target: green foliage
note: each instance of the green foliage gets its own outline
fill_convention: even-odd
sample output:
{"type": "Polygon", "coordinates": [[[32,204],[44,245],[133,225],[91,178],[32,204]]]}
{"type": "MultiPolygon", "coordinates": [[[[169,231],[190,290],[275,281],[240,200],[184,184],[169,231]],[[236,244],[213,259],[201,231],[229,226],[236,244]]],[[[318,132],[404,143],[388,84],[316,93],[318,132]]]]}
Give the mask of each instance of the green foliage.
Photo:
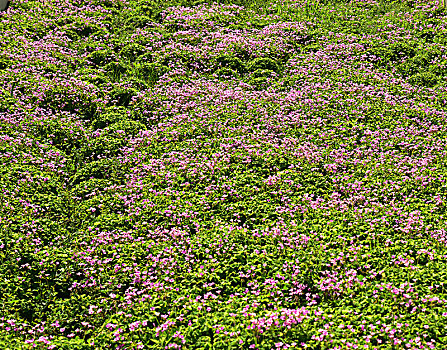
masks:
{"type": "Polygon", "coordinates": [[[0,349],[92,349],[236,349],[446,349],[446,197],[446,40],[443,27],[447,13],[432,3],[385,1],[321,1],[201,0],[51,1],[12,1],[12,11],[1,15],[0,28],[5,34],[0,52],[0,349]]]}
{"type": "Polygon", "coordinates": [[[424,86],[429,87],[433,87],[437,84],[438,80],[437,76],[431,72],[421,72],[423,73],[418,73],[414,75],[413,75],[409,78],[409,82],[412,84],[424,86]]]}
{"type": "Polygon", "coordinates": [[[112,60],[114,55],[112,54],[114,53],[109,50],[100,50],[90,53],[87,57],[87,59],[92,62],[99,66],[103,66],[105,65],[112,60]]]}
{"type": "Polygon", "coordinates": [[[237,78],[238,76],[238,72],[230,68],[224,67],[225,68],[220,68],[215,71],[215,73],[218,77],[222,79],[233,78],[237,78]]]}
{"type": "Polygon", "coordinates": [[[0,70],[6,69],[9,65],[9,61],[5,58],[0,58],[0,70]]]}
{"type": "Polygon", "coordinates": [[[132,61],[135,61],[138,57],[146,52],[146,48],[141,45],[134,43],[124,46],[123,48],[120,52],[120,55],[132,61]]]}
{"type": "Polygon", "coordinates": [[[167,66],[157,63],[152,63],[143,61],[142,63],[138,62],[135,66],[135,75],[141,77],[145,81],[151,86],[154,86],[158,81],[162,75],[163,75],[170,70],[167,66]]]}
{"type": "Polygon", "coordinates": [[[240,73],[244,73],[246,69],[245,65],[241,59],[237,57],[228,54],[224,54],[218,56],[214,59],[216,68],[221,69],[229,69],[233,71],[236,71],[240,73]]]}
{"type": "Polygon", "coordinates": [[[277,62],[276,63],[273,59],[266,57],[262,57],[260,58],[256,58],[247,63],[247,69],[252,72],[256,71],[257,70],[268,70],[276,72],[279,72],[280,68],[280,67],[277,62]]]}
{"type": "Polygon", "coordinates": [[[138,91],[130,87],[114,86],[110,93],[110,99],[111,97],[110,105],[122,106],[127,107],[130,103],[133,97],[135,97],[138,92],[138,91]]]}
{"type": "Polygon", "coordinates": [[[92,128],[95,130],[99,129],[103,129],[115,123],[122,121],[126,121],[126,109],[123,107],[118,107],[114,106],[108,108],[103,112],[98,114],[94,120],[92,120],[92,128]]]}
{"type": "Polygon", "coordinates": [[[152,7],[144,6],[144,4],[141,8],[141,11],[146,14],[144,15],[136,15],[129,18],[125,21],[125,26],[131,30],[135,29],[136,28],[144,28],[151,24],[152,22],[152,18],[156,16],[154,11],[152,7]]]}
{"type": "Polygon", "coordinates": [[[275,75],[275,73],[273,70],[265,69],[256,69],[252,74],[252,75],[254,78],[265,77],[270,77],[275,75]]]}

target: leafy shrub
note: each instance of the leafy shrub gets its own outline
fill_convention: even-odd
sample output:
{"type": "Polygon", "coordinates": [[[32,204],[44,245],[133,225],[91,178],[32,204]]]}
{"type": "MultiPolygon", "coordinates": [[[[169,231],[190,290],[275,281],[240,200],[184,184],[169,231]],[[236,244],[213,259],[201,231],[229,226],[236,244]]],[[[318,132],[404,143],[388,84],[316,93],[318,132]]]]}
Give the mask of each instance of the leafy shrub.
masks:
{"type": "Polygon", "coordinates": [[[265,78],[276,76],[275,72],[273,70],[265,69],[256,69],[252,74],[253,77],[256,78],[263,77],[267,77],[265,78]]]}
{"type": "Polygon", "coordinates": [[[404,76],[409,76],[413,75],[417,73],[422,69],[422,70],[429,66],[429,59],[428,55],[418,55],[414,57],[407,60],[403,63],[397,66],[397,70],[404,76]]]}
{"type": "Polygon", "coordinates": [[[306,45],[302,48],[302,51],[305,53],[312,53],[320,51],[322,48],[319,43],[310,43],[306,45]]]}
{"type": "Polygon", "coordinates": [[[230,54],[224,54],[214,58],[214,62],[213,62],[216,69],[225,68],[241,73],[245,72],[245,66],[241,59],[237,57],[229,55],[230,54]]]}
{"type": "Polygon", "coordinates": [[[120,51],[120,55],[132,61],[135,61],[138,57],[139,56],[143,54],[147,51],[145,47],[141,45],[134,43],[132,43],[127,45],[120,51]]]}
{"type": "Polygon", "coordinates": [[[265,77],[257,77],[250,79],[248,83],[253,86],[256,90],[261,90],[266,88],[268,84],[268,79],[265,77]]]}
{"type": "Polygon", "coordinates": [[[108,73],[108,76],[115,81],[120,81],[122,75],[126,73],[128,69],[128,67],[124,62],[120,61],[114,61],[109,63],[104,66],[104,70],[108,73]]]}
{"type": "Polygon", "coordinates": [[[409,78],[409,82],[412,84],[429,87],[433,87],[437,84],[438,80],[437,76],[431,72],[421,72],[423,73],[418,73],[414,75],[409,78]]]}
{"type": "Polygon", "coordinates": [[[94,63],[99,66],[103,66],[110,62],[114,57],[113,53],[109,50],[97,50],[99,51],[94,51],[87,56],[87,60],[88,60],[94,63]]]}
{"type": "Polygon", "coordinates": [[[83,67],[79,69],[78,68],[77,75],[78,73],[80,79],[87,82],[91,83],[97,86],[104,84],[109,81],[109,77],[103,73],[98,71],[98,70],[87,67],[83,67]]]}
{"type": "Polygon", "coordinates": [[[93,121],[92,119],[92,126],[93,130],[102,129],[107,127],[115,123],[125,120],[127,114],[125,108],[121,106],[117,107],[118,106],[113,106],[105,109],[105,111],[97,115],[93,121]]]}
{"type": "Polygon", "coordinates": [[[46,91],[44,96],[39,103],[40,106],[46,108],[50,108],[54,110],[68,111],[70,112],[74,111],[87,119],[91,119],[96,113],[98,105],[96,101],[84,91],[75,89],[70,91],[65,87],[57,85],[46,91]]]}
{"type": "Polygon", "coordinates": [[[126,139],[129,136],[135,136],[141,131],[147,130],[145,126],[139,122],[132,120],[124,119],[122,120],[114,123],[108,128],[108,132],[113,133],[122,132],[126,135],[126,139]]]}
{"type": "Polygon", "coordinates": [[[189,52],[172,52],[174,53],[169,53],[162,58],[162,59],[158,61],[161,65],[169,67],[174,67],[180,65],[187,69],[197,71],[195,70],[200,70],[203,66],[203,62],[197,57],[195,53],[189,52]]]}
{"type": "Polygon", "coordinates": [[[386,47],[380,46],[376,46],[369,50],[370,54],[381,59],[378,63],[379,66],[385,66],[389,64],[393,64],[400,61],[404,58],[413,58],[416,54],[417,50],[412,43],[408,43],[399,41],[392,44],[386,47]]]}
{"type": "Polygon", "coordinates": [[[432,65],[430,65],[428,70],[432,73],[437,77],[438,77],[438,81],[441,77],[443,77],[447,76],[447,62],[443,62],[432,65]]]}
{"type": "Polygon", "coordinates": [[[136,72],[137,76],[138,76],[145,80],[148,84],[152,86],[156,84],[161,76],[168,72],[169,68],[163,65],[158,63],[153,63],[144,62],[140,63],[137,63],[135,67],[136,72]]]}
{"type": "Polygon", "coordinates": [[[98,36],[106,34],[107,31],[96,23],[84,21],[80,19],[76,19],[70,24],[65,27],[73,33],[74,33],[81,38],[89,37],[90,36],[95,35],[99,35],[98,36]]]}
{"type": "Polygon", "coordinates": [[[136,64],[152,63],[154,59],[153,58],[153,54],[149,52],[146,52],[139,56],[137,60],[136,59],[136,64]]]}
{"type": "Polygon", "coordinates": [[[247,69],[251,72],[253,72],[259,69],[264,70],[269,70],[273,71],[277,73],[280,71],[280,67],[278,63],[270,58],[266,57],[262,57],[260,58],[256,58],[247,63],[247,69]]]}
{"type": "Polygon", "coordinates": [[[119,9],[123,7],[123,3],[119,1],[109,0],[93,0],[91,1],[92,5],[100,6],[109,9],[113,8],[115,9],[119,9]]]}
{"type": "Polygon", "coordinates": [[[53,120],[41,125],[37,124],[35,127],[36,136],[40,138],[42,142],[49,143],[53,146],[60,150],[64,152],[70,153],[74,149],[78,148],[85,140],[85,132],[79,125],[77,126],[72,123],[66,122],[64,123],[58,120],[53,120]]]}
{"type": "Polygon", "coordinates": [[[111,91],[110,94],[110,100],[109,105],[123,106],[126,107],[129,105],[133,97],[137,95],[138,91],[132,88],[119,86],[114,86],[111,91]]]}
{"type": "Polygon", "coordinates": [[[418,36],[423,39],[424,39],[428,42],[433,42],[438,41],[434,39],[439,36],[438,30],[433,28],[425,28],[417,34],[419,35],[418,36]]]}
{"type": "Polygon", "coordinates": [[[145,15],[139,15],[133,16],[127,19],[125,23],[125,27],[133,29],[138,28],[145,28],[152,23],[152,18],[150,17],[156,13],[151,6],[143,6],[139,8],[141,8],[141,10],[145,12],[145,15]]]}
{"type": "Polygon", "coordinates": [[[238,72],[232,69],[228,68],[224,67],[226,68],[220,68],[216,70],[214,74],[221,79],[232,78],[236,78],[239,76],[238,72]]]}
{"type": "Polygon", "coordinates": [[[101,129],[102,131],[99,136],[92,138],[88,141],[80,145],[78,153],[82,159],[87,159],[98,160],[101,156],[113,157],[121,153],[121,149],[129,144],[129,137],[135,136],[141,131],[146,130],[146,127],[137,121],[126,119],[127,113],[123,112],[119,113],[122,108],[118,108],[114,111],[108,111],[99,115],[92,123],[93,128],[96,130],[101,129]]]}
{"type": "Polygon", "coordinates": [[[399,42],[391,44],[389,48],[387,48],[384,58],[387,61],[396,62],[401,59],[405,57],[409,57],[411,58],[415,56],[416,54],[416,49],[411,45],[407,43],[402,42],[399,42]]]}
{"type": "Polygon", "coordinates": [[[71,181],[71,186],[76,185],[88,180],[92,179],[96,179],[103,180],[108,178],[111,174],[113,165],[109,159],[103,159],[99,160],[95,160],[85,164],[79,169],[73,177],[71,181]]]}
{"type": "MultiPolygon", "coordinates": [[[[83,159],[88,159],[97,160],[103,157],[114,157],[120,154],[120,149],[127,144],[126,141],[121,138],[117,138],[112,135],[106,135],[108,134],[98,137],[91,141],[88,145],[83,147],[81,152],[83,159]]],[[[98,176],[97,174],[93,176],[98,176]]]]}
{"type": "Polygon", "coordinates": [[[0,57],[0,70],[6,69],[10,64],[9,60],[5,58],[0,57]]]}

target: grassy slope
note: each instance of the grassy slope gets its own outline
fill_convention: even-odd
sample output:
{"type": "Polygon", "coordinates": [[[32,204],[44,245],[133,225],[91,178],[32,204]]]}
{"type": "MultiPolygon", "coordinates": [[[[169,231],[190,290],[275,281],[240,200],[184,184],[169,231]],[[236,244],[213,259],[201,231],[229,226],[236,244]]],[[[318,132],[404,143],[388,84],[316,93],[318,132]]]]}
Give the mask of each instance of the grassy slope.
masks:
{"type": "Polygon", "coordinates": [[[3,348],[100,348],[199,349],[344,348],[446,349],[446,238],[445,227],[446,67],[445,11],[432,3],[393,3],[368,1],[313,5],[297,2],[278,4],[233,1],[209,6],[202,2],[106,1],[13,2],[10,12],[1,15],[0,74],[0,182],[2,199],[0,209],[0,343],[3,348]]]}

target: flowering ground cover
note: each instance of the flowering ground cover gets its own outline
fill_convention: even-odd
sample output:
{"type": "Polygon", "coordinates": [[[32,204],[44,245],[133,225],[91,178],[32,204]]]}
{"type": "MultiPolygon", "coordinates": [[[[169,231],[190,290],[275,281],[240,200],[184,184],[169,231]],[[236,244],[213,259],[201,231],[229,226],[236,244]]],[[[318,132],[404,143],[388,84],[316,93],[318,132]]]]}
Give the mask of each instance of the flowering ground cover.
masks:
{"type": "Polygon", "coordinates": [[[14,0],[6,13],[0,14],[0,348],[5,349],[447,349],[447,238],[446,218],[447,174],[447,11],[433,1],[381,2],[371,0],[331,3],[230,1],[210,4],[202,1],[14,0]]]}

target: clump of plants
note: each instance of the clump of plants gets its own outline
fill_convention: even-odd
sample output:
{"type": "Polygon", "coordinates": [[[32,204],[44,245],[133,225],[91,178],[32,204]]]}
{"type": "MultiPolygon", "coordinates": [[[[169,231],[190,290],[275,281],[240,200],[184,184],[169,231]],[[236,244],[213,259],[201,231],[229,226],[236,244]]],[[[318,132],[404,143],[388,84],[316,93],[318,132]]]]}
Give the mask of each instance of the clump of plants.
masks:
{"type": "Polygon", "coordinates": [[[366,1],[334,2],[234,0],[216,2],[181,0],[89,0],[81,4],[72,0],[37,2],[13,1],[9,11],[0,15],[3,42],[0,48],[0,272],[0,348],[9,349],[343,349],[445,349],[447,345],[447,241],[445,215],[447,194],[445,158],[446,130],[445,8],[434,1],[366,1]]]}

